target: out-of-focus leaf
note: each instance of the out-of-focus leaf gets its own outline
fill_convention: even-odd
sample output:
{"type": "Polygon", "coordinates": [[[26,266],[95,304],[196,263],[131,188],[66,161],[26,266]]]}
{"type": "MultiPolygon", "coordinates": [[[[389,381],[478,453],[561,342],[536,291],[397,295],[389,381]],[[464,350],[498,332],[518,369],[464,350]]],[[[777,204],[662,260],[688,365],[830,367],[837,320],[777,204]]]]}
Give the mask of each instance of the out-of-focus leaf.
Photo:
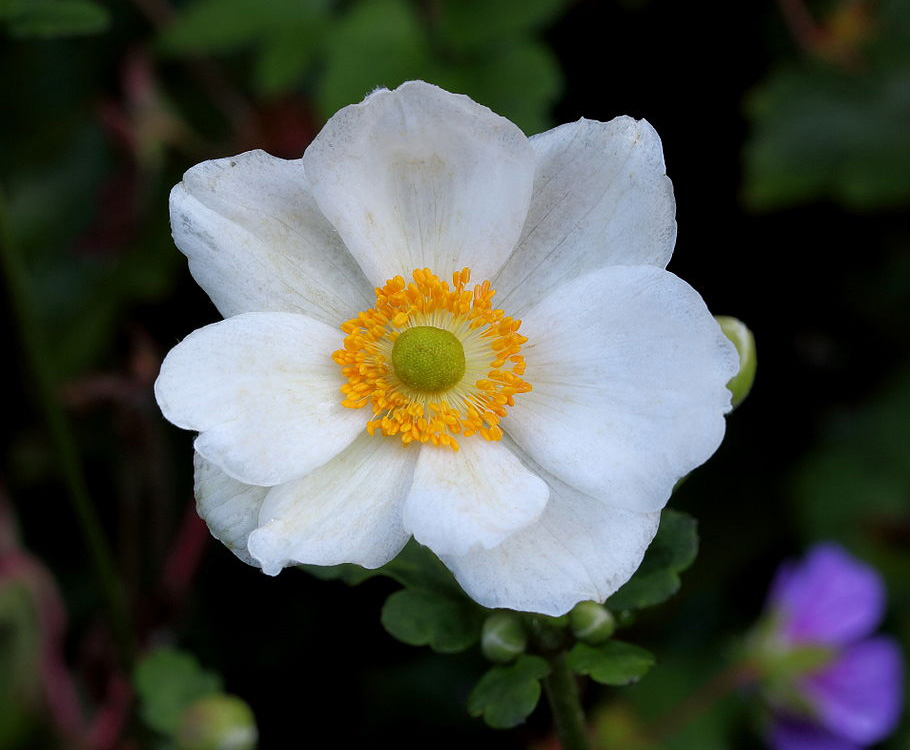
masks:
{"type": "Polygon", "coordinates": [[[754,208],[767,209],[818,199],[834,199],[850,207],[864,209],[893,207],[910,201],[910,139],[906,137],[910,113],[910,66],[863,74],[807,65],[781,70],[752,94],[747,108],[753,122],[753,134],[746,148],[746,199],[754,208]]]}
{"type": "Polygon", "coordinates": [[[778,68],[747,98],[747,112],[752,122],[752,133],[745,149],[745,199],[756,209],[770,209],[818,199],[834,200],[854,209],[893,208],[910,202],[910,141],[907,137],[907,124],[910,120],[910,20],[906,0],[883,0],[853,14],[845,40],[847,57],[834,63],[808,57],[778,68]]]}
{"type": "Polygon", "coordinates": [[[541,692],[540,680],[549,674],[549,666],[543,658],[536,656],[522,655],[512,664],[493,667],[484,675],[472,691],[468,699],[468,711],[473,716],[482,716],[487,724],[494,728],[510,728],[522,723],[537,705],[541,692]]]}
{"type": "Polygon", "coordinates": [[[616,686],[628,685],[636,682],[648,672],[655,662],[653,654],[637,646],[616,640],[611,640],[597,646],[592,646],[585,643],[576,643],[568,654],[568,664],[573,671],[587,675],[601,684],[616,686]]]}
{"type": "Polygon", "coordinates": [[[326,0],[210,0],[200,0],[189,5],[182,11],[173,25],[162,34],[160,41],[163,52],[174,54],[200,53],[211,54],[224,53],[246,48],[253,48],[258,55],[253,70],[254,83],[261,93],[276,94],[291,90],[307,72],[321,48],[330,23],[330,3],[326,0]]]}
{"type": "Polygon", "coordinates": [[[562,77],[556,60],[547,46],[530,40],[522,40],[493,46],[485,53],[442,72],[440,82],[443,87],[466,94],[516,123],[528,134],[542,132],[551,126],[550,110],[562,90],[562,77]]]}
{"type": "Polygon", "coordinates": [[[890,592],[896,597],[910,595],[910,567],[906,554],[907,539],[910,534],[910,509],[906,500],[910,494],[910,372],[905,371],[880,393],[855,409],[841,412],[827,422],[823,442],[807,456],[794,484],[795,497],[802,529],[807,539],[838,539],[859,551],[886,575],[890,592]]]}
{"type": "Polygon", "coordinates": [[[364,0],[351,6],[347,13],[341,17],[327,42],[327,53],[318,102],[321,113],[327,118],[342,107],[362,100],[370,91],[379,86],[392,88],[409,79],[433,80],[431,59],[425,33],[418,21],[412,5],[402,0],[364,0]]]}
{"type": "Polygon", "coordinates": [[[443,0],[438,7],[438,31],[448,44],[459,49],[475,49],[479,47],[494,47],[511,37],[516,37],[542,27],[556,19],[567,5],[567,0],[498,0],[494,2],[487,0],[443,0]]]}
{"type": "Polygon", "coordinates": [[[313,63],[321,44],[321,40],[328,26],[328,17],[316,16],[309,23],[293,25],[268,37],[262,45],[255,69],[255,80],[257,88],[264,94],[276,94],[288,91],[298,84],[313,63]]]}
{"type": "Polygon", "coordinates": [[[202,669],[192,655],[168,648],[162,648],[145,655],[136,666],[133,679],[139,700],[141,716],[148,726],[164,734],[172,734],[177,730],[185,710],[200,698],[217,693],[221,690],[221,680],[218,675],[202,669]]]}
{"type": "Polygon", "coordinates": [[[5,0],[0,6],[0,19],[6,23],[14,36],[50,38],[96,34],[104,31],[110,26],[110,17],[108,11],[102,6],[90,0],[5,0]]]}
{"type": "Polygon", "coordinates": [[[230,51],[292,32],[302,34],[301,43],[310,38],[307,28],[309,24],[319,24],[329,9],[327,0],[270,0],[266,3],[259,0],[198,0],[184,7],[174,22],[161,36],[160,43],[165,51],[173,53],[214,53],[230,51]]]}
{"type": "Polygon", "coordinates": [[[394,593],[386,601],[382,611],[382,624],[391,635],[407,644],[416,646],[429,645],[439,653],[455,653],[467,649],[479,640],[483,618],[482,610],[465,598],[432,591],[416,589],[406,589],[394,593]]]}
{"type": "Polygon", "coordinates": [[[662,515],[659,529],[639,568],[629,581],[606,601],[607,607],[614,610],[633,609],[651,606],[662,602],[678,591],[680,584],[679,573],[689,567],[697,555],[698,547],[697,522],[690,516],[679,511],[665,510],[662,515]]]}

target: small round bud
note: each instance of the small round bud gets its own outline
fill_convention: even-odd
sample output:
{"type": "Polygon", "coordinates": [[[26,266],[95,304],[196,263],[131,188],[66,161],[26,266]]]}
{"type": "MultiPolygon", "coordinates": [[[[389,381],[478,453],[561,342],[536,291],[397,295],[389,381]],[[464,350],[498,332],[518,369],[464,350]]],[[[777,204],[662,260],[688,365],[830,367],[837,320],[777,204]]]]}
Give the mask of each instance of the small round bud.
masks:
{"type": "Polygon", "coordinates": [[[521,619],[515,614],[503,612],[497,612],[490,615],[485,621],[483,625],[481,640],[481,648],[484,655],[491,661],[497,663],[506,663],[512,661],[524,652],[527,645],[527,635],[521,619]]]}
{"type": "Polygon", "coordinates": [[[727,388],[732,392],[732,407],[736,407],[745,399],[752,387],[756,373],[757,361],[755,340],[753,334],[742,322],[735,318],[727,316],[714,316],[723,332],[734,344],[738,352],[740,361],[740,368],[738,374],[727,383],[727,388]]]}
{"type": "Polygon", "coordinates": [[[214,694],[202,698],[193,703],[184,713],[175,738],[179,750],[252,750],[256,747],[258,736],[254,715],[248,705],[238,697],[224,694],[214,694]]]}
{"type": "Polygon", "coordinates": [[[603,606],[593,601],[583,601],[576,605],[570,612],[570,627],[575,637],[580,640],[591,645],[597,645],[606,641],[612,636],[615,630],[616,622],[611,612],[603,606]]]}

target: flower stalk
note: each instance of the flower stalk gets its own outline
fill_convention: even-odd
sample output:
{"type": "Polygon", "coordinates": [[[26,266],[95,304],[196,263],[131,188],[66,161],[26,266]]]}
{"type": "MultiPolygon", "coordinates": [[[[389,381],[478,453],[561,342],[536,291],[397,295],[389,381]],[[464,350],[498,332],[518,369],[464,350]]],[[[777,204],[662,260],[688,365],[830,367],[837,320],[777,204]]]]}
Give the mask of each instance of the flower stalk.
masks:
{"type": "Polygon", "coordinates": [[[587,733],[585,716],[581,703],[577,682],[574,674],[567,664],[566,653],[563,649],[547,656],[551,671],[544,681],[544,690],[553,715],[556,732],[563,750],[589,750],[590,745],[587,733]]]}

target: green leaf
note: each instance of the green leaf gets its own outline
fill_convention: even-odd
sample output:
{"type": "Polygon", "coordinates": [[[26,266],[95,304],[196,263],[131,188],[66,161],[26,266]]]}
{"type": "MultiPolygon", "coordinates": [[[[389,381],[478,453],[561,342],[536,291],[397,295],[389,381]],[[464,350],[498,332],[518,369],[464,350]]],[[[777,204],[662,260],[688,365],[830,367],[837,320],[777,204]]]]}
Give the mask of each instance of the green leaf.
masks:
{"type": "Polygon", "coordinates": [[[144,656],[136,666],[133,679],[140,703],[140,714],[148,726],[164,734],[170,734],[176,731],[185,710],[198,699],[219,692],[222,687],[221,678],[216,674],[202,669],[192,655],[169,648],[160,648],[144,656]]]}
{"type": "Polygon", "coordinates": [[[439,3],[438,32],[446,43],[461,49],[492,48],[509,41],[509,37],[517,37],[543,27],[557,18],[568,4],[566,0],[481,0],[443,0],[439,3]]]}
{"type": "Polygon", "coordinates": [[[451,595],[465,597],[464,593],[448,569],[430,550],[411,539],[402,551],[391,561],[378,569],[366,569],[354,564],[345,564],[330,566],[300,565],[298,567],[323,580],[340,580],[350,585],[357,585],[370,578],[377,576],[387,576],[404,586],[439,591],[445,591],[451,595]]]}
{"type": "Polygon", "coordinates": [[[680,587],[679,573],[689,567],[696,557],[698,548],[697,522],[690,516],[679,511],[665,510],[662,515],[659,529],[639,568],[629,581],[607,600],[606,606],[613,610],[634,609],[656,605],[671,597],[680,587]]]}
{"type": "Polygon", "coordinates": [[[322,32],[324,22],[328,15],[328,4],[326,0],[270,0],[266,3],[259,0],[198,0],[184,7],[173,24],[161,35],[160,44],[166,53],[223,53],[288,36],[297,36],[300,45],[305,46],[322,32]]]}
{"type": "Polygon", "coordinates": [[[0,6],[0,18],[8,23],[11,32],[14,36],[51,38],[95,34],[106,30],[110,24],[110,16],[105,8],[89,0],[8,0],[0,6]]]}
{"type": "Polygon", "coordinates": [[[386,601],[381,614],[382,624],[392,636],[410,645],[429,645],[439,653],[455,653],[467,649],[479,640],[484,614],[478,607],[465,598],[451,596],[434,591],[415,589],[406,589],[393,593],[386,601]]]}
{"type": "Polygon", "coordinates": [[[309,564],[302,564],[297,567],[321,580],[339,580],[351,586],[358,585],[364,581],[377,576],[384,575],[383,568],[375,569],[367,569],[355,564],[346,564],[324,566],[309,564]]]}
{"type": "Polygon", "coordinates": [[[402,0],[365,0],[353,5],[341,19],[328,40],[324,74],[318,100],[321,113],[327,118],[344,106],[362,100],[370,91],[379,86],[393,88],[407,80],[417,78],[428,80],[433,78],[430,54],[425,32],[418,21],[412,5],[402,0]]]}
{"type": "Polygon", "coordinates": [[[298,85],[313,63],[320,48],[322,38],[327,27],[326,19],[315,20],[303,25],[294,25],[269,37],[262,45],[255,69],[255,83],[260,92],[267,94],[277,94],[286,92],[298,85]]]}
{"type": "Polygon", "coordinates": [[[650,652],[637,646],[616,640],[612,640],[598,646],[593,646],[583,643],[577,643],[568,654],[568,664],[573,671],[587,675],[601,684],[616,686],[632,684],[642,678],[655,663],[655,658],[650,652]]]}
{"type": "MultiPolygon", "coordinates": [[[[752,122],[752,134],[745,148],[745,199],[757,210],[773,209],[819,199],[832,199],[854,209],[890,208],[910,202],[910,143],[906,137],[906,124],[910,118],[910,98],[906,95],[910,72],[910,59],[896,64],[889,63],[877,69],[873,64],[861,70],[848,70],[804,63],[779,69],[754,91],[747,102],[747,112],[752,122]]],[[[910,36],[903,43],[910,48],[910,36]]]]}
{"type": "Polygon", "coordinates": [[[482,677],[469,696],[468,701],[468,711],[473,716],[482,716],[487,724],[494,728],[511,728],[523,722],[531,713],[538,703],[541,692],[540,680],[548,675],[550,670],[546,660],[538,656],[522,655],[513,664],[493,667],[482,677]]]}

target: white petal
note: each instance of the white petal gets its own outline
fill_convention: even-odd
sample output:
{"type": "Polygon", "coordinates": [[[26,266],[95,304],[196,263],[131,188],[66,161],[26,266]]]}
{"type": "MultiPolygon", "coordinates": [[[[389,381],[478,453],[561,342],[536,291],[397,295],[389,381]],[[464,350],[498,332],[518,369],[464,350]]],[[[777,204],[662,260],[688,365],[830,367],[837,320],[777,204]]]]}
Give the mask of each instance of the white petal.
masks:
{"type": "Polygon", "coordinates": [[[484,606],[536,612],[556,616],[566,613],[578,602],[588,600],[603,601],[625,583],[637,568],[658,527],[659,513],[642,513],[609,507],[600,501],[578,492],[550,476],[544,475],[551,487],[550,499],[542,515],[536,522],[514,534],[492,549],[475,549],[463,556],[443,556],[443,560],[469,595],[484,606]]]}
{"type": "Polygon", "coordinates": [[[317,203],[336,228],[370,280],[378,286],[399,273],[407,278],[414,269],[428,267],[444,278],[468,265],[477,281],[492,277],[508,256],[519,238],[530,200],[535,158],[525,135],[514,125],[464,96],[452,94],[425,83],[413,81],[393,91],[377,90],[362,103],[344,108],[332,117],[304,154],[304,161],[317,203]]]}
{"type": "Polygon", "coordinates": [[[660,139],[654,129],[644,120],[620,117],[606,123],[583,119],[551,130],[530,139],[539,161],[531,205],[519,245],[496,279],[497,303],[515,317],[554,287],[593,270],[612,265],[652,265],[665,267],[671,256],[676,238],[675,205],[671,181],[667,178],[660,139]]]}
{"type": "Polygon", "coordinates": [[[475,547],[490,548],[537,519],[546,505],[549,492],[546,483],[524,466],[514,453],[498,441],[486,441],[477,436],[460,440],[461,449],[457,452],[448,448],[429,446],[422,447],[404,510],[404,525],[419,542],[429,547],[438,555],[463,554],[475,547]]]}
{"type": "Polygon", "coordinates": [[[203,162],[186,172],[182,182],[172,190],[170,201],[171,221],[175,243],[188,258],[191,273],[225,317],[249,311],[278,311],[301,312],[334,326],[372,304],[370,285],[330,224],[315,205],[301,160],[289,161],[273,157],[262,151],[252,151],[234,157],[203,162]]]}
{"type": "Polygon", "coordinates": [[[208,526],[212,534],[239,558],[250,565],[259,566],[246,549],[249,535],[258,525],[259,512],[269,488],[243,484],[232,478],[196,453],[194,457],[195,475],[195,495],[197,511],[208,526]]]}
{"type": "Polygon", "coordinates": [[[409,536],[402,526],[402,507],[419,451],[406,448],[400,440],[363,434],[341,454],[306,476],[271,489],[260,511],[260,527],[250,535],[249,549],[267,574],[274,575],[287,565],[298,563],[324,565],[355,563],[368,568],[380,567],[394,557],[405,544],[409,536]]]}
{"type": "Polygon", "coordinates": [[[180,427],[201,432],[194,445],[199,453],[234,478],[246,484],[270,486],[302,476],[341,452],[363,428],[366,417],[361,411],[342,407],[339,389],[343,381],[340,369],[331,359],[331,353],[342,345],[342,332],[300,314],[264,312],[239,315],[195,331],[168,353],[155,386],[156,398],[166,418],[180,427]]]}
{"type": "Polygon", "coordinates": [[[532,392],[520,396],[501,426],[543,467],[576,488],[613,506],[652,512],[664,506],[676,481],[708,458],[719,445],[725,430],[724,414],[730,409],[730,394],[725,385],[738,369],[738,355],[693,289],[674,275],[653,266],[605,268],[559,287],[525,314],[521,332],[530,338],[523,350],[527,367],[524,377],[532,386],[532,392]]]}

